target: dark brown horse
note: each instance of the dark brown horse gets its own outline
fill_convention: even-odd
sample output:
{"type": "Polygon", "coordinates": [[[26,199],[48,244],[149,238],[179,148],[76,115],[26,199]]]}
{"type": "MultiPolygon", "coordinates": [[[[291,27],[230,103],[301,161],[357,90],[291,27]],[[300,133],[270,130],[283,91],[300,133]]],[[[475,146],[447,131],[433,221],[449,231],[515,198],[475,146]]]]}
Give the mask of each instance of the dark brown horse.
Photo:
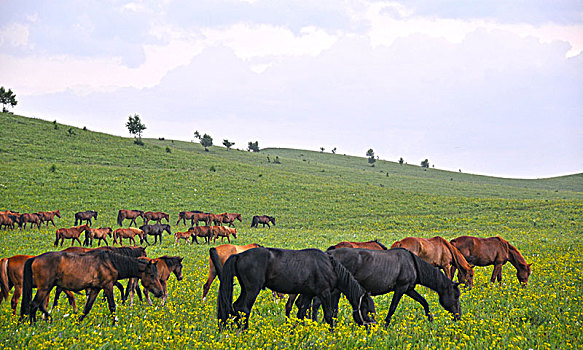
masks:
{"type": "Polygon", "coordinates": [[[212,221],[215,226],[217,225],[221,225],[223,224],[224,220],[227,216],[227,214],[225,213],[220,214],[216,214],[208,213],[210,221],[212,221]]]}
{"type": "MultiPolygon", "coordinates": [[[[517,270],[517,277],[520,283],[527,284],[531,271],[532,264],[528,264],[520,252],[515,247],[499,236],[487,238],[482,238],[467,236],[461,236],[450,241],[451,244],[456,247],[466,259],[470,263],[477,266],[485,266],[494,265],[494,269],[491,278],[492,284],[497,280],[501,284],[502,276],[502,267],[506,262],[510,262],[517,270]]],[[[454,268],[452,274],[456,272],[454,268]]]]}
{"type": "Polygon", "coordinates": [[[77,226],[70,228],[61,228],[56,231],[56,239],[53,246],[57,247],[60,239],[61,241],[60,245],[62,246],[65,239],[71,239],[72,241],[71,246],[73,246],[75,241],[78,241],[80,246],[83,245],[79,239],[80,235],[90,227],[86,224],[82,224],[84,225],[77,226]]]}
{"type": "Polygon", "coordinates": [[[32,229],[33,224],[37,226],[40,231],[40,229],[42,221],[42,219],[40,215],[36,213],[24,213],[20,215],[19,219],[19,223],[18,223],[20,228],[26,228],[26,224],[30,222],[30,226],[32,229]]]}
{"type": "Polygon", "coordinates": [[[193,231],[192,238],[192,240],[198,243],[198,241],[197,237],[201,237],[206,239],[207,244],[210,244],[210,239],[215,236],[210,226],[196,226],[190,228],[189,231],[193,231]]]}
{"type": "MultiPolygon", "coordinates": [[[[11,302],[11,307],[15,316],[19,299],[22,293],[23,281],[23,270],[25,262],[30,258],[35,257],[30,255],[15,255],[15,256],[0,259],[0,303],[4,300],[8,300],[10,290],[14,285],[14,293],[11,302]]],[[[72,292],[67,291],[66,294],[70,304],[73,308],[73,312],[76,313],[76,303],[72,292]]],[[[47,298],[44,302],[45,308],[48,304],[49,300],[47,295],[47,298]]],[[[33,288],[37,287],[33,280],[33,288]]]]}
{"type": "MultiPolygon", "coordinates": [[[[179,282],[183,279],[182,271],[183,267],[182,262],[184,258],[177,256],[163,256],[158,258],[149,260],[157,262],[158,273],[159,275],[159,280],[163,290],[162,301],[162,306],[164,305],[168,295],[167,290],[167,281],[172,274],[174,274],[179,282]]],[[[135,289],[139,288],[137,279],[131,279],[126,290],[126,300],[130,294],[130,306],[133,305],[133,295],[135,289]]],[[[153,305],[149,295],[148,288],[144,288],[144,294],[149,305],[153,305]]]]}
{"type": "Polygon", "coordinates": [[[19,223],[19,220],[20,214],[11,212],[9,211],[3,211],[5,212],[0,212],[0,227],[1,229],[3,225],[6,230],[7,228],[14,229],[15,225],[19,223]]]}
{"type": "Polygon", "coordinates": [[[275,218],[270,216],[264,215],[262,216],[253,216],[252,221],[251,228],[255,227],[256,229],[258,226],[258,224],[262,224],[264,228],[266,224],[270,229],[270,221],[275,227],[275,218]]]}
{"type": "Polygon", "coordinates": [[[156,263],[142,258],[127,257],[104,250],[98,250],[80,254],[64,252],[48,252],[27,260],[24,266],[23,295],[21,306],[21,319],[28,315],[33,323],[36,319],[36,313],[39,308],[46,317],[50,316],[43,302],[55,285],[63,290],[78,291],[89,289],[89,296],[82,315],[80,321],[89,313],[100,290],[104,290],[109,305],[110,313],[114,312],[116,307],[113,292],[114,283],[120,279],[131,278],[141,278],[142,284],[158,297],[162,296],[163,291],[159,281],[159,277],[156,263]],[[37,284],[37,292],[33,300],[32,295],[33,280],[37,284]]]}
{"type": "Polygon", "coordinates": [[[237,220],[240,222],[242,222],[242,217],[240,213],[224,213],[220,215],[222,215],[226,214],[226,215],[223,219],[223,223],[226,224],[228,224],[229,227],[234,226],[234,221],[237,220]]]}
{"type": "Polygon", "coordinates": [[[200,221],[204,222],[206,226],[210,226],[212,219],[211,214],[207,213],[192,213],[191,218],[191,223],[192,225],[196,224],[197,227],[199,222],[200,221]]]}
{"type": "Polygon", "coordinates": [[[176,224],[177,225],[182,219],[183,224],[186,225],[186,220],[191,220],[191,226],[194,225],[193,220],[192,222],[193,216],[193,215],[199,213],[204,213],[201,211],[183,211],[179,213],[179,218],[176,224]]]}
{"type": "Polygon", "coordinates": [[[98,211],[87,210],[87,211],[75,213],[75,226],[79,224],[82,224],[84,220],[90,226],[92,223],[91,218],[95,218],[96,221],[98,216],[98,211]]]}
{"type": "Polygon", "coordinates": [[[48,228],[49,222],[53,224],[54,227],[57,227],[56,226],[53,220],[54,220],[55,215],[56,216],[61,219],[60,210],[56,210],[54,211],[40,212],[38,213],[41,217],[44,222],[46,222],[46,225],[48,228]]]}
{"type": "Polygon", "coordinates": [[[464,283],[471,289],[473,285],[474,272],[472,267],[458,249],[440,236],[430,238],[408,237],[394,243],[390,248],[395,248],[399,247],[404,248],[410,251],[432,265],[443,269],[447,277],[453,280],[452,267],[457,268],[460,272],[458,275],[459,282],[464,283]]]}
{"type": "Polygon", "coordinates": [[[107,239],[106,241],[107,236],[112,237],[112,229],[109,227],[103,227],[101,228],[88,228],[85,232],[85,239],[83,245],[86,246],[92,246],[93,242],[93,238],[98,240],[98,248],[102,240],[104,241],[106,246],[108,245],[107,239]]]}
{"type": "Polygon", "coordinates": [[[365,242],[357,242],[343,241],[335,245],[328,248],[327,251],[328,251],[341,248],[357,248],[377,250],[387,250],[387,247],[386,247],[375,239],[376,240],[365,242]]]}
{"type": "Polygon", "coordinates": [[[144,224],[148,224],[150,220],[155,221],[160,224],[162,219],[166,219],[167,222],[169,222],[169,214],[162,212],[153,212],[149,211],[144,213],[143,220],[144,218],[144,224]]]}
{"type": "Polygon", "coordinates": [[[145,220],[144,217],[144,212],[140,210],[119,210],[117,218],[117,223],[119,226],[123,226],[123,222],[126,218],[127,219],[131,220],[129,225],[130,227],[132,223],[136,225],[138,225],[135,220],[139,217],[140,217],[145,220]]]}

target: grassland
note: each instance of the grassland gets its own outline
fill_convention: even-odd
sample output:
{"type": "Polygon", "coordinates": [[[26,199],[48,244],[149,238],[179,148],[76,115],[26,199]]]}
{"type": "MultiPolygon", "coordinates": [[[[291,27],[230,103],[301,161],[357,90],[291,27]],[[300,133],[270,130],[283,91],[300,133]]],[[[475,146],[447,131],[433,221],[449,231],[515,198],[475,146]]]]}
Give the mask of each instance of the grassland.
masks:
{"type": "MultiPolygon", "coordinates": [[[[164,236],[164,244],[147,248],[149,256],[174,255],[185,256],[184,281],[170,280],[167,305],[118,305],[118,322],[112,326],[106,302],[97,302],[89,316],[80,324],[64,301],[53,313],[53,323],[20,324],[5,301],[0,307],[0,347],[5,348],[244,348],[479,348],[581,348],[583,316],[582,238],[583,230],[583,174],[538,180],[503,179],[430,169],[426,171],[417,166],[379,161],[371,168],[363,158],[301,150],[266,149],[256,153],[213,147],[207,153],[199,144],[167,140],[145,140],[145,146],[134,145],[133,140],[79,129],[59,124],[0,113],[0,208],[26,212],[59,209],[64,217],[56,220],[59,227],[73,226],[75,211],[98,210],[99,218],[95,225],[116,227],[115,218],[118,209],[162,210],[171,214],[171,225],[176,223],[178,211],[242,212],[244,222],[236,225],[240,235],[235,244],[259,243],[268,246],[296,249],[311,247],[323,249],[342,240],[379,240],[387,245],[406,236],[453,238],[460,235],[501,236],[513,243],[534,267],[527,289],[519,287],[512,265],[504,266],[502,286],[489,284],[492,268],[476,268],[475,288],[462,292],[463,320],[456,322],[439,306],[435,293],[422,287],[417,288],[428,300],[436,321],[428,323],[419,304],[404,298],[388,329],[374,328],[368,331],[354,325],[347,302],[343,299],[337,328],[330,333],[324,325],[285,319],[283,305],[274,303],[269,292],[261,292],[251,317],[249,332],[218,332],[216,325],[216,281],[206,303],[201,302],[202,286],[207,277],[208,245],[174,246],[172,237],[164,236]],[[271,229],[249,229],[252,215],[276,215],[277,225],[271,229]],[[278,156],[281,164],[266,161],[278,156]]],[[[53,249],[54,232],[51,228],[0,231],[0,258],[20,254],[38,254],[53,249]]],[[[391,297],[375,296],[379,319],[385,318],[391,297]]],[[[173,225],[173,231],[186,228],[173,225]]]]}

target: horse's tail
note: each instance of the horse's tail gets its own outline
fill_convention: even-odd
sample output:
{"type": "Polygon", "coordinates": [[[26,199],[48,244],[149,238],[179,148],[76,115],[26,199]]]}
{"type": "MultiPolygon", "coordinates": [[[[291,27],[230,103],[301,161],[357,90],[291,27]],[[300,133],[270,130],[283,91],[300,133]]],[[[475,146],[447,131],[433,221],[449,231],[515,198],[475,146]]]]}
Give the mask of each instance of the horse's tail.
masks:
{"type": "Polygon", "coordinates": [[[4,299],[8,300],[10,287],[9,285],[8,274],[8,258],[4,258],[0,259],[0,305],[4,299]]]}
{"type": "Polygon", "coordinates": [[[333,269],[336,274],[337,278],[337,288],[346,296],[354,310],[359,309],[359,302],[362,295],[366,293],[364,289],[347,269],[332,256],[328,254],[329,259],[332,265],[333,269]]]}
{"type": "Polygon", "coordinates": [[[84,230],[85,238],[83,244],[83,246],[89,246],[89,235],[88,230],[84,230]]]}
{"type": "Polygon", "coordinates": [[[233,285],[237,270],[236,265],[239,258],[238,255],[233,255],[224,263],[223,270],[220,276],[220,283],[217,301],[217,317],[219,321],[219,327],[221,328],[225,327],[228,317],[234,313],[233,304],[233,285]]]}
{"type": "Polygon", "coordinates": [[[60,236],[59,234],[59,230],[56,230],[56,238],[54,244],[55,248],[56,247],[58,246],[59,236],[60,236]]]}
{"type": "Polygon", "coordinates": [[[30,258],[25,262],[23,272],[23,283],[21,305],[21,320],[26,315],[30,314],[30,309],[32,298],[33,278],[32,265],[36,258],[30,258]]]}
{"type": "Polygon", "coordinates": [[[120,226],[121,227],[123,222],[122,211],[123,210],[119,210],[118,212],[117,221],[118,226],[120,226]]]}
{"type": "Polygon", "coordinates": [[[255,216],[252,219],[252,221],[251,228],[259,226],[258,225],[258,218],[259,217],[255,216]]]}
{"type": "Polygon", "coordinates": [[[443,239],[443,243],[446,245],[450,252],[453,258],[455,264],[458,269],[462,269],[466,271],[468,271],[473,270],[472,266],[468,263],[464,256],[461,253],[454,245],[447,241],[448,240],[443,239]]]}
{"type": "Polygon", "coordinates": [[[210,260],[214,266],[217,276],[221,277],[222,271],[222,267],[220,263],[219,257],[215,248],[214,247],[209,249],[210,260]]]}

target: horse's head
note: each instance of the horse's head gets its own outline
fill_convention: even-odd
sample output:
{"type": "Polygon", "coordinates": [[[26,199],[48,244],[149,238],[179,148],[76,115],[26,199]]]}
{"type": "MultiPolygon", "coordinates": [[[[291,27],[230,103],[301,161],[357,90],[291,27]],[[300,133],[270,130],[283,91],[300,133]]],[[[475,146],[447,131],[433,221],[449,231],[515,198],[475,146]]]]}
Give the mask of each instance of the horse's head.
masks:
{"type": "Polygon", "coordinates": [[[139,259],[142,260],[140,268],[142,285],[155,295],[154,296],[158,298],[163,295],[163,289],[160,283],[157,265],[157,262],[151,261],[152,260],[144,261],[143,259],[139,259]]]}
{"type": "Polygon", "coordinates": [[[236,228],[231,228],[230,230],[231,234],[235,237],[233,238],[237,238],[237,232],[236,228]]]}
{"type": "Polygon", "coordinates": [[[353,310],[353,318],[356,323],[360,325],[368,325],[376,322],[374,318],[375,309],[374,307],[374,303],[371,297],[369,292],[365,292],[360,298],[359,302],[358,309],[353,310]],[[369,315],[372,314],[372,317],[369,315]]]}
{"type": "Polygon", "coordinates": [[[458,320],[461,319],[461,312],[460,297],[461,293],[459,289],[459,282],[451,282],[446,285],[443,291],[439,292],[439,302],[444,309],[448,311],[454,315],[454,320],[458,320]]]}
{"type": "Polygon", "coordinates": [[[275,217],[270,217],[272,216],[268,217],[270,222],[273,222],[271,223],[275,226],[276,224],[275,219],[276,221],[275,217]]]}
{"type": "Polygon", "coordinates": [[[171,226],[168,224],[164,224],[163,229],[164,230],[170,235],[172,234],[171,230],[171,226]]]}
{"type": "Polygon", "coordinates": [[[176,262],[173,272],[175,275],[178,281],[180,281],[183,279],[182,270],[183,266],[182,264],[183,258],[181,257],[175,257],[178,258],[175,262],[176,262]]]}
{"type": "Polygon", "coordinates": [[[236,219],[240,221],[241,222],[242,222],[242,218],[241,214],[237,214],[236,219]]]}
{"type": "Polygon", "coordinates": [[[524,284],[526,286],[528,282],[529,277],[531,273],[531,265],[533,264],[528,264],[524,265],[520,265],[517,269],[517,277],[520,283],[524,284]]]}
{"type": "Polygon", "coordinates": [[[470,289],[472,289],[473,285],[474,273],[473,266],[471,266],[469,270],[463,271],[464,270],[459,270],[458,275],[459,282],[464,284],[470,289]]]}
{"type": "Polygon", "coordinates": [[[96,211],[92,211],[94,217],[97,221],[98,216],[98,212],[96,211]]]}
{"type": "Polygon", "coordinates": [[[61,218],[60,211],[61,210],[56,210],[55,215],[59,218],[61,218]]]}
{"type": "Polygon", "coordinates": [[[108,227],[107,226],[106,231],[107,235],[110,237],[112,237],[112,228],[108,227]]]}

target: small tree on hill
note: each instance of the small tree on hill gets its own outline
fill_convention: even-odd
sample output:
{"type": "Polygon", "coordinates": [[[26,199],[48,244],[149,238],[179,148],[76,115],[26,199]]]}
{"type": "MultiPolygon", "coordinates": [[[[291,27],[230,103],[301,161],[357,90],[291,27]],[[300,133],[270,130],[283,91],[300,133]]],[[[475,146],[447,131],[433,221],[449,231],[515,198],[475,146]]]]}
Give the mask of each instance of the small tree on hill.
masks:
{"type": "Polygon", "coordinates": [[[404,164],[404,159],[401,157],[399,160],[399,164],[402,165],[404,164]]]}
{"type": "Polygon", "coordinates": [[[368,158],[368,163],[372,165],[374,168],[374,164],[376,161],[373,149],[369,149],[366,154],[366,155],[368,158]]]}
{"type": "Polygon", "coordinates": [[[2,112],[8,112],[8,109],[4,106],[9,105],[12,107],[16,106],[17,104],[16,96],[14,94],[11,89],[6,90],[4,87],[0,87],[0,102],[3,106],[2,108],[2,112]]]}
{"type": "Polygon", "coordinates": [[[336,152],[336,147],[334,147],[331,151],[332,154],[335,154],[336,152]]]}
{"type": "Polygon", "coordinates": [[[146,126],[142,123],[138,114],[134,114],[129,116],[128,121],[126,125],[130,134],[133,135],[135,139],[135,143],[140,144],[144,144],[141,140],[142,133],[146,128],[146,126]]]}
{"type": "Polygon", "coordinates": [[[230,150],[230,148],[234,145],[236,144],[234,143],[233,143],[226,139],[223,140],[223,145],[228,149],[226,150],[230,150]]]}
{"type": "Polygon", "coordinates": [[[251,142],[248,142],[248,151],[259,152],[260,150],[258,145],[258,141],[253,142],[249,141],[251,142]]]}
{"type": "Polygon", "coordinates": [[[421,166],[426,169],[429,168],[430,164],[429,166],[429,162],[428,159],[426,159],[421,162],[421,166]]]}
{"type": "Polygon", "coordinates": [[[208,152],[208,147],[211,147],[213,144],[213,140],[211,136],[205,133],[200,140],[201,145],[206,149],[204,150],[208,152]]]}
{"type": "Polygon", "coordinates": [[[324,147],[320,147],[320,152],[323,153],[325,149],[324,147]]]}

